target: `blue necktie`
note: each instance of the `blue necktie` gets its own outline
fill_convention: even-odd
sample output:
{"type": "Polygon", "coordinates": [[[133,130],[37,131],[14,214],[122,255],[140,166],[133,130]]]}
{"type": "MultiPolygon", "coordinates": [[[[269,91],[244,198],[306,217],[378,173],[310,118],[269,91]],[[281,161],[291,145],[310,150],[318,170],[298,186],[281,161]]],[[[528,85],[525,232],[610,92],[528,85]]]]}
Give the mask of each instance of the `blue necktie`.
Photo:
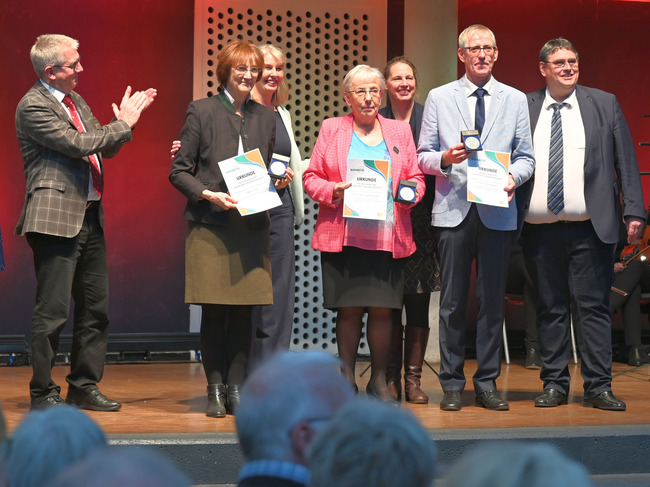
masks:
{"type": "Polygon", "coordinates": [[[479,132],[479,136],[481,135],[485,120],[485,114],[484,95],[487,93],[485,89],[479,88],[473,93],[477,98],[476,104],[475,115],[475,129],[479,132]]]}
{"type": "Polygon", "coordinates": [[[563,174],[563,143],[562,124],[560,111],[567,103],[555,103],[550,106],[554,109],[551,124],[551,132],[549,154],[548,179],[547,202],[547,206],[556,216],[564,207],[563,174]]]}

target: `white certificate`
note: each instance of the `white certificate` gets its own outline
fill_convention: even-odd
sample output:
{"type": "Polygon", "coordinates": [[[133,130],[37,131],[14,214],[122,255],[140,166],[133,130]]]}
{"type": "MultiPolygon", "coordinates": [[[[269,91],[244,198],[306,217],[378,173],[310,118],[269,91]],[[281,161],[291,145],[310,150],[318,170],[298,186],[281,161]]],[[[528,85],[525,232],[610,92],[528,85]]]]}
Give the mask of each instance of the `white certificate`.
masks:
{"type": "Polygon", "coordinates": [[[261,212],[281,205],[281,201],[272,182],[258,148],[242,154],[222,161],[218,163],[228,189],[230,196],[238,200],[236,206],[240,214],[244,216],[261,212]]]}
{"type": "Polygon", "coordinates": [[[388,160],[348,159],[346,180],[352,184],[344,191],[343,212],[343,217],[376,220],[385,220],[388,200],[388,183],[390,176],[390,166],[388,160]]]}
{"type": "Polygon", "coordinates": [[[509,153],[484,150],[471,154],[467,161],[467,200],[471,202],[501,207],[509,207],[508,194],[504,189],[508,182],[510,157],[509,153]]]}

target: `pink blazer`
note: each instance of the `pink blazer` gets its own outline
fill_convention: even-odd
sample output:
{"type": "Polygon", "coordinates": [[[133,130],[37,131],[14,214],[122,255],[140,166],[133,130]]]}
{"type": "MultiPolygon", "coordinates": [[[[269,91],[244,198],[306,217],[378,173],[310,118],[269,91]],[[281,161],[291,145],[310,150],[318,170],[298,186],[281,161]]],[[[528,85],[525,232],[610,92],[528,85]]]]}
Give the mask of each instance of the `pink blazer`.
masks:
{"type": "MultiPolygon", "coordinates": [[[[347,159],[353,133],[353,118],[351,114],[347,116],[327,119],[322,124],[317,141],[313,150],[309,166],[304,173],[303,180],[306,193],[319,204],[319,212],[312,241],[312,247],[317,250],[328,252],[342,252],[344,231],[344,222],[341,203],[333,204],[333,190],[335,183],[344,181],[347,171],[347,159]]],[[[385,142],[391,156],[393,195],[396,194],[400,179],[414,181],[417,185],[417,203],[425,192],[424,177],[418,166],[416,151],[410,127],[407,123],[378,116],[385,142]]],[[[413,241],[410,214],[411,205],[394,203],[393,243],[393,258],[403,258],[412,254],[416,248],[413,241]]]]}

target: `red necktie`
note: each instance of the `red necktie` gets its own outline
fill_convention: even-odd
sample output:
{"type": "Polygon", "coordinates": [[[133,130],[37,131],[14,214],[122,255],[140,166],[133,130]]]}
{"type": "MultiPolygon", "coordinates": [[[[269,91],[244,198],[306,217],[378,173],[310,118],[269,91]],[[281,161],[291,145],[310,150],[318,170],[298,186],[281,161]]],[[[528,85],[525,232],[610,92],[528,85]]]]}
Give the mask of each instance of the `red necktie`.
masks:
{"type": "MultiPolygon", "coordinates": [[[[103,181],[98,160],[95,154],[89,155],[92,180],[94,188],[97,193],[101,197],[103,190],[103,181]]],[[[64,96],[63,102],[68,109],[73,122],[78,131],[85,132],[85,130],[82,124],[75,105],[69,94],[64,96]]]]}

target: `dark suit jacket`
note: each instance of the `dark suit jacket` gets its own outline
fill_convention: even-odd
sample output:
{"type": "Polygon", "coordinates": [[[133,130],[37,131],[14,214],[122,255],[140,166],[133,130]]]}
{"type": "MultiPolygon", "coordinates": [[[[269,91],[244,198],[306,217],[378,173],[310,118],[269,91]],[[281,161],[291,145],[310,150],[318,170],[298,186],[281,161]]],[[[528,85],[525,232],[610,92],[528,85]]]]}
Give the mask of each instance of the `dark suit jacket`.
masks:
{"type": "MultiPolygon", "coordinates": [[[[585,142],[586,146],[584,167],[585,179],[585,201],[594,228],[599,238],[605,243],[618,243],[621,210],[619,200],[619,191],[622,192],[624,205],[623,216],[631,216],[645,218],[643,195],[633,141],[628,126],[616,97],[612,94],[579,85],[575,89],[585,130],[585,142]]],[[[531,126],[533,134],[541,111],[545,95],[545,88],[527,95],[530,113],[531,126]]]]}
{"type": "MultiPolygon", "coordinates": [[[[202,192],[206,189],[216,192],[228,192],[227,188],[218,165],[219,162],[237,155],[240,133],[244,152],[258,148],[268,167],[275,142],[275,115],[273,110],[250,100],[243,107],[243,118],[236,114],[232,105],[225,98],[225,94],[221,93],[219,95],[190,102],[187,110],[185,124],[180,135],[181,146],[172,163],[169,179],[172,184],[189,199],[185,211],[185,218],[196,222],[221,225],[227,223],[227,210],[200,198],[202,192]]],[[[246,217],[248,222],[252,223],[263,217],[266,221],[266,213],[246,217]]]]}
{"type": "MultiPolygon", "coordinates": [[[[124,143],[131,140],[131,130],[127,122],[115,120],[104,126],[99,123],[81,96],[74,92],[70,93],[87,131],[83,133],[78,131],[64,108],[41,82],[37,81],[18,104],[15,121],[20,150],[24,160],[24,171],[27,182],[24,206],[15,231],[22,236],[29,231],[70,238],[77,235],[83,222],[87,202],[90,173],[88,155],[97,154],[101,166],[103,157],[111,157],[116,154],[124,143]]],[[[100,224],[104,225],[103,212],[100,204],[100,224]]]]}

